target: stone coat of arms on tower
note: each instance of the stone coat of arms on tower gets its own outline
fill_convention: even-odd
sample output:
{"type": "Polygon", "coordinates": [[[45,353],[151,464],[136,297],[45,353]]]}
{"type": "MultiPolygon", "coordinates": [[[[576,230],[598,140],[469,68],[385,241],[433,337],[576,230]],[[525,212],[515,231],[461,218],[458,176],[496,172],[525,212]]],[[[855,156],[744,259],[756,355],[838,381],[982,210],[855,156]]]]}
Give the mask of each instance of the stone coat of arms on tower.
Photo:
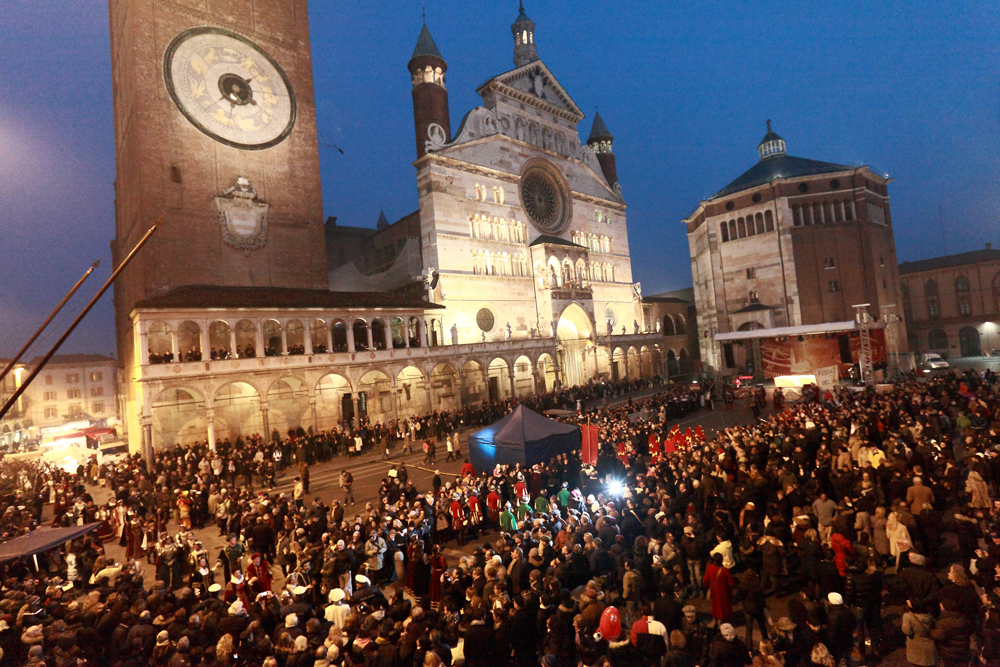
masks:
{"type": "Polygon", "coordinates": [[[220,222],[223,238],[226,243],[249,255],[249,251],[263,247],[266,241],[269,205],[259,198],[248,178],[241,176],[236,178],[234,185],[214,198],[220,213],[220,222]]]}

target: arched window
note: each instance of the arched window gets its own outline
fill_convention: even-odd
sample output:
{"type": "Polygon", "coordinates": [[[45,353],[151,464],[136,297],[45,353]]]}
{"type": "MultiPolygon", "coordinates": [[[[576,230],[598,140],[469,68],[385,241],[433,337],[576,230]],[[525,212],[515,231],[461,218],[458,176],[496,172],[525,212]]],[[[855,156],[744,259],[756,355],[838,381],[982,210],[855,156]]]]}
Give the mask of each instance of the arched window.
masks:
{"type": "Polygon", "coordinates": [[[686,334],[686,323],[685,319],[682,315],[678,314],[676,317],[675,323],[676,333],[679,334],[686,334]]]}
{"type": "Polygon", "coordinates": [[[752,236],[756,234],[754,219],[753,215],[749,215],[746,219],[747,237],[752,236]]]}
{"type": "MultiPolygon", "coordinates": [[[[209,346],[208,357],[212,359],[228,358],[233,351],[231,348],[232,339],[230,325],[226,322],[221,320],[217,320],[210,323],[209,328],[209,346]]],[[[252,345],[256,340],[256,327],[251,323],[250,335],[248,341],[252,345]]],[[[244,356],[245,347],[241,342],[238,335],[236,343],[239,351],[239,356],[244,356]]],[[[239,325],[237,325],[237,332],[239,332],[239,325]]]]}
{"type": "Polygon", "coordinates": [[[759,303],[759,295],[757,290],[750,290],[748,295],[749,301],[752,304],[759,303]]]}
{"type": "Polygon", "coordinates": [[[947,350],[948,346],[948,342],[947,335],[943,329],[934,329],[929,332],[928,337],[928,347],[932,350],[947,350]]]}
{"type": "Polygon", "coordinates": [[[757,235],[765,232],[763,216],[760,212],[756,213],[754,218],[755,222],[755,227],[757,235]]]}
{"type": "Polygon", "coordinates": [[[764,227],[766,232],[770,232],[774,231],[774,225],[773,216],[770,210],[766,210],[764,214],[764,227]]]}
{"type": "Polygon", "coordinates": [[[924,288],[927,312],[928,318],[936,318],[940,317],[940,301],[938,285],[934,279],[930,279],[925,282],[924,288]]]}
{"type": "Polygon", "coordinates": [[[723,221],[720,225],[720,229],[721,237],[722,242],[729,242],[729,235],[727,222],[723,221]]]}
{"type": "Polygon", "coordinates": [[[333,349],[334,352],[348,352],[347,326],[343,320],[337,320],[333,322],[331,329],[333,349]]]}
{"type": "Polygon", "coordinates": [[[970,283],[967,277],[960,275],[955,280],[956,303],[959,316],[967,316],[971,315],[971,300],[970,283]]]}
{"type": "Polygon", "coordinates": [[[738,238],[742,239],[746,237],[746,227],[744,218],[740,217],[737,221],[737,228],[738,238]]]}
{"type": "Polygon", "coordinates": [[[275,320],[265,320],[262,327],[265,350],[265,356],[279,356],[283,354],[282,333],[282,328],[279,322],[275,320]]]}
{"type": "Polygon", "coordinates": [[[736,221],[733,219],[731,219],[728,224],[729,228],[729,236],[730,240],[736,240],[738,237],[737,232],[736,221]]]}
{"type": "Polygon", "coordinates": [[[386,349],[385,334],[385,322],[377,318],[372,321],[372,346],[377,350],[382,350],[386,349]]]}
{"type": "Polygon", "coordinates": [[[665,315],[663,319],[662,330],[664,336],[671,336],[676,334],[676,330],[675,328],[674,321],[669,314],[665,315]]]}

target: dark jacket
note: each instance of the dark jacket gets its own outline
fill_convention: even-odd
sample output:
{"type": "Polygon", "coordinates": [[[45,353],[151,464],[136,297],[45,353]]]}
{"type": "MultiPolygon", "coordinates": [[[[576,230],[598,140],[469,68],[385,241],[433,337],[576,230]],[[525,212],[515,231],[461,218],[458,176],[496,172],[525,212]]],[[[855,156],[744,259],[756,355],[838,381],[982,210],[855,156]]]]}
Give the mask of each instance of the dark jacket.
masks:
{"type": "Polygon", "coordinates": [[[935,643],[940,658],[955,661],[968,661],[970,657],[970,644],[969,640],[971,629],[967,621],[960,612],[943,611],[931,632],[931,636],[935,643]]]}
{"type": "Polygon", "coordinates": [[[483,623],[473,622],[465,633],[464,652],[465,663],[466,667],[491,667],[499,662],[494,641],[493,628],[483,623]]]}

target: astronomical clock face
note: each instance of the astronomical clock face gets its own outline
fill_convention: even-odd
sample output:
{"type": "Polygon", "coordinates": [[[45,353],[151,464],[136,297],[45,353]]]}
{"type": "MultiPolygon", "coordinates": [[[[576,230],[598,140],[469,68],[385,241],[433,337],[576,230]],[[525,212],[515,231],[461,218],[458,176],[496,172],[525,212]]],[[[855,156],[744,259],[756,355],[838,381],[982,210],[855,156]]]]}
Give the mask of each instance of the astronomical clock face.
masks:
{"type": "Polygon", "coordinates": [[[198,129],[220,142],[236,148],[255,150],[272,147],[285,139],[294,127],[296,111],[293,93],[284,73],[275,61],[257,45],[242,36],[216,28],[195,28],[179,34],[167,48],[164,63],[164,78],[170,95],[180,110],[198,129]]]}

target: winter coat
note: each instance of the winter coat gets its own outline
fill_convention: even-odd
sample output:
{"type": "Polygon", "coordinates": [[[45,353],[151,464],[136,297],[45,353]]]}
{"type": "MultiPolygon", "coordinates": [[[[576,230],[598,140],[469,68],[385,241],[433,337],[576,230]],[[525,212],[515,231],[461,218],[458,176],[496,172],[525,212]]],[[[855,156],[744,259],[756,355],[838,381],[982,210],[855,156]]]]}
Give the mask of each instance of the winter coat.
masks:
{"type": "Polygon", "coordinates": [[[930,667],[937,664],[938,657],[934,642],[930,634],[934,626],[934,618],[929,614],[918,614],[908,611],[902,615],[901,629],[906,638],[906,658],[910,663],[923,667],[930,667]]]}
{"type": "Polygon", "coordinates": [[[939,656],[943,659],[954,661],[968,662],[970,656],[970,646],[969,637],[972,631],[968,622],[959,612],[942,611],[941,615],[931,632],[939,656]]]}

